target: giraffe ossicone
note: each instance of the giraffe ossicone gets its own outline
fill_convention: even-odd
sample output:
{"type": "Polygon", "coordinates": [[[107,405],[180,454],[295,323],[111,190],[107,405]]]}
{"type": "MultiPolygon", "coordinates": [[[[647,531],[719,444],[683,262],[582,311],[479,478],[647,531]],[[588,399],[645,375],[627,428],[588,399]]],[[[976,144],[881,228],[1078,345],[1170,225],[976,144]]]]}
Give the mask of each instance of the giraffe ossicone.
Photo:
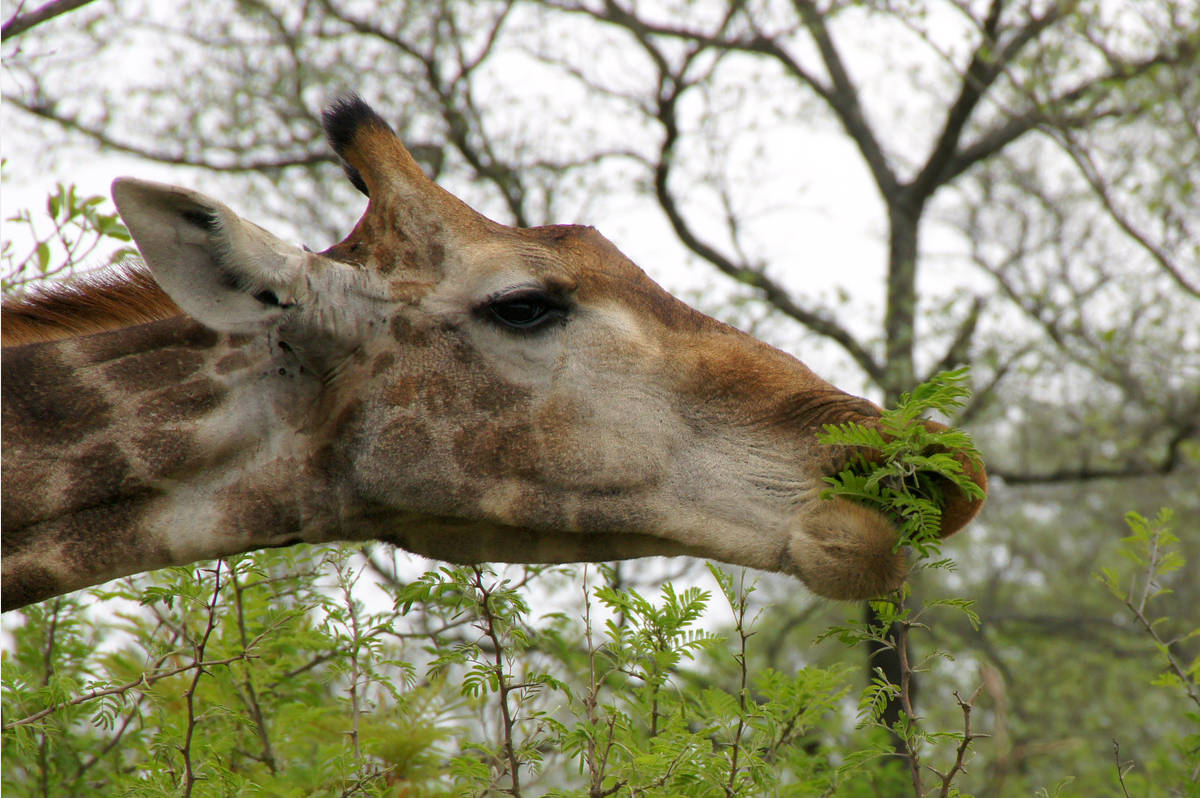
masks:
{"type": "MultiPolygon", "coordinates": [[[[579,226],[508,228],[477,213],[426,177],[388,125],[358,97],[337,101],[323,116],[327,133],[351,180],[369,196],[366,211],[348,238],[319,254],[288,244],[198,192],[132,179],[115,181],[113,196],[146,265],[6,302],[3,332],[3,607],[9,609],[128,574],[289,543],[379,539],[426,556],[460,563],[600,561],[659,555],[690,555],[792,574],[820,595],[845,599],[872,596],[895,586],[904,578],[904,556],[892,550],[896,531],[880,514],[840,499],[822,500],[823,477],[840,469],[851,453],[816,443],[822,424],[854,420],[871,425],[880,410],[820,379],[798,360],[692,309],[666,293],[595,230],[579,226]]],[[[982,502],[951,494],[942,529],[951,534],[972,519],[982,502]]]]}

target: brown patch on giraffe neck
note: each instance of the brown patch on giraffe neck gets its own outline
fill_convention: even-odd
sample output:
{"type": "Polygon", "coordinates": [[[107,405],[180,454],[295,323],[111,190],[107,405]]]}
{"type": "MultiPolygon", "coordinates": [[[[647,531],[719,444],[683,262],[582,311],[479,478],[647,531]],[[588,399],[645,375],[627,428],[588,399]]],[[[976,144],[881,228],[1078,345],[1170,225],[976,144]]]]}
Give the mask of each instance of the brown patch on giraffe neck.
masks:
{"type": "MultiPolygon", "coordinates": [[[[206,350],[217,346],[222,340],[222,335],[186,316],[180,316],[145,324],[141,324],[75,339],[74,343],[83,358],[92,362],[109,361],[129,357],[155,357],[152,353],[160,350],[173,349],[181,352],[185,350],[206,350]]],[[[230,346],[237,347],[238,343],[230,335],[230,346]]],[[[156,380],[154,384],[161,385],[162,380],[156,380]]]]}
{"type": "Polygon", "coordinates": [[[155,481],[177,474],[196,454],[192,421],[213,412],[223,399],[227,388],[205,373],[216,354],[207,352],[220,336],[187,317],[179,317],[75,339],[41,342],[3,349],[2,409],[4,436],[3,478],[5,495],[3,510],[6,543],[20,538],[22,528],[50,524],[69,528],[75,515],[138,505],[160,493],[155,481]]]}
{"type": "Polygon", "coordinates": [[[70,485],[72,503],[82,507],[105,505],[120,501],[130,501],[146,497],[155,492],[136,478],[131,464],[115,441],[107,440],[90,444],[69,458],[65,476],[70,485]]]}
{"type": "Polygon", "coordinates": [[[182,312],[158,285],[151,274],[142,267],[130,270],[119,269],[81,276],[66,282],[51,283],[32,289],[23,296],[4,299],[2,307],[2,338],[4,347],[68,338],[127,327],[179,316],[182,312]]]}
{"type": "Polygon", "coordinates": [[[3,364],[4,379],[0,382],[0,406],[7,445],[14,442],[9,436],[17,436],[29,450],[42,450],[72,443],[106,427],[111,423],[110,404],[100,390],[85,383],[61,354],[52,347],[35,344],[4,349],[3,364]]]}
{"type": "Polygon", "coordinates": [[[137,390],[149,385],[177,383],[189,377],[199,370],[206,360],[200,351],[171,347],[127,356],[108,363],[103,370],[104,377],[115,386],[124,389],[137,390]]]}
{"type": "Polygon", "coordinates": [[[220,405],[228,390],[218,382],[208,377],[199,378],[164,388],[155,392],[141,404],[137,411],[137,417],[142,423],[154,424],[177,423],[183,421],[190,421],[210,415],[220,405]]]}
{"type": "Polygon", "coordinates": [[[5,608],[36,602],[48,597],[167,562],[167,553],[163,547],[143,534],[139,524],[144,516],[145,496],[114,503],[83,508],[67,516],[51,519],[18,530],[6,530],[2,595],[5,608]]]}

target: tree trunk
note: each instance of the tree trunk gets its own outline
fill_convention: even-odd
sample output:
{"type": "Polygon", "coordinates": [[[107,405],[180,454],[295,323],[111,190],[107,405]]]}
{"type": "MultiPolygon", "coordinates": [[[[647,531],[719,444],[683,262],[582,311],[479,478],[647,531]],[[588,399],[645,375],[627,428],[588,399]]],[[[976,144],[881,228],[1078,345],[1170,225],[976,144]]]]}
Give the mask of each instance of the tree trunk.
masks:
{"type": "MultiPolygon", "coordinates": [[[[883,392],[885,406],[894,407],[903,393],[912,389],[916,383],[915,352],[916,284],[919,224],[922,204],[889,197],[889,252],[885,317],[884,321],[885,353],[883,392]]],[[[894,623],[886,635],[891,646],[875,641],[868,641],[867,675],[870,680],[879,672],[892,684],[901,685],[901,664],[898,627],[894,623]]],[[[900,717],[902,703],[897,699],[887,702],[881,720],[892,729],[900,717]]],[[[864,608],[864,622],[878,626],[881,619],[869,603],[864,608]]],[[[898,754],[905,754],[905,746],[899,736],[892,733],[892,743],[898,754]]],[[[910,680],[910,692],[915,698],[916,682],[910,680]]]]}

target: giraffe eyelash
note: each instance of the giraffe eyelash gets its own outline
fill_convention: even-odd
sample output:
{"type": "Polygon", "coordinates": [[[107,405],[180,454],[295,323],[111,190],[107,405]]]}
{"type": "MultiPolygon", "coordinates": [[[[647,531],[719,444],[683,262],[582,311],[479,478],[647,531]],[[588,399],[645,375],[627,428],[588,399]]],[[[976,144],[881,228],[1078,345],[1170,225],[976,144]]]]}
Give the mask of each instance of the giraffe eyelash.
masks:
{"type": "Polygon", "coordinates": [[[523,287],[505,291],[491,297],[476,308],[476,314],[500,328],[519,333],[535,333],[566,321],[571,307],[564,299],[538,287],[523,287]]]}

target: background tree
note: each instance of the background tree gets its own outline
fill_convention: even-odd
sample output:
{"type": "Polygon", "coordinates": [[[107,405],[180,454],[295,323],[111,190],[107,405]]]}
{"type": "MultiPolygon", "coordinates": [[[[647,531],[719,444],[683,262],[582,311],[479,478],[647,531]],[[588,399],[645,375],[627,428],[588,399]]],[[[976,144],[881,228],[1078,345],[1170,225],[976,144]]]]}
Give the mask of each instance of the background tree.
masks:
{"type": "MultiPolygon", "coordinates": [[[[981,794],[1020,794],[1076,775],[1079,785],[1111,784],[1111,737],[1123,737],[1125,754],[1148,767],[1177,729],[1155,724],[1157,694],[1139,688],[1157,668],[1091,578],[1122,534],[1124,510],[1175,506],[1186,555],[1195,562],[1200,499],[1195,490],[1200,431],[1200,230],[1200,110],[1200,11],[1194,3],[986,2],[701,2],[289,3],[248,1],[165,6],[151,3],[92,4],[5,41],[5,137],[31,143],[8,179],[97,150],[142,158],[152,173],[229,197],[316,248],[341,238],[362,207],[324,146],[317,121],[320,107],[340,88],[355,89],[386,111],[428,170],[482,211],[508,222],[583,221],[599,225],[657,277],[717,313],[799,354],[822,372],[889,404],[924,376],[959,363],[972,364],[976,397],[957,420],[974,431],[996,480],[984,519],[950,548],[960,566],[948,585],[979,600],[984,627],[939,625],[937,642],[958,658],[935,669],[934,677],[963,687],[982,677],[996,738],[976,776],[981,794]],[[686,274],[661,270],[666,262],[703,266],[686,274]],[[632,220],[661,220],[640,236],[632,220]]],[[[809,644],[816,631],[845,611],[793,597],[794,589],[767,582],[757,596],[774,605],[760,632],[769,664],[791,668],[837,654],[809,644]]],[[[1177,573],[1167,578],[1179,615],[1200,604],[1200,587],[1177,573]]],[[[931,723],[954,705],[922,701],[931,723]]],[[[882,650],[872,660],[895,678],[895,662],[882,650]]],[[[916,590],[942,590],[935,577],[916,590]]]]}

